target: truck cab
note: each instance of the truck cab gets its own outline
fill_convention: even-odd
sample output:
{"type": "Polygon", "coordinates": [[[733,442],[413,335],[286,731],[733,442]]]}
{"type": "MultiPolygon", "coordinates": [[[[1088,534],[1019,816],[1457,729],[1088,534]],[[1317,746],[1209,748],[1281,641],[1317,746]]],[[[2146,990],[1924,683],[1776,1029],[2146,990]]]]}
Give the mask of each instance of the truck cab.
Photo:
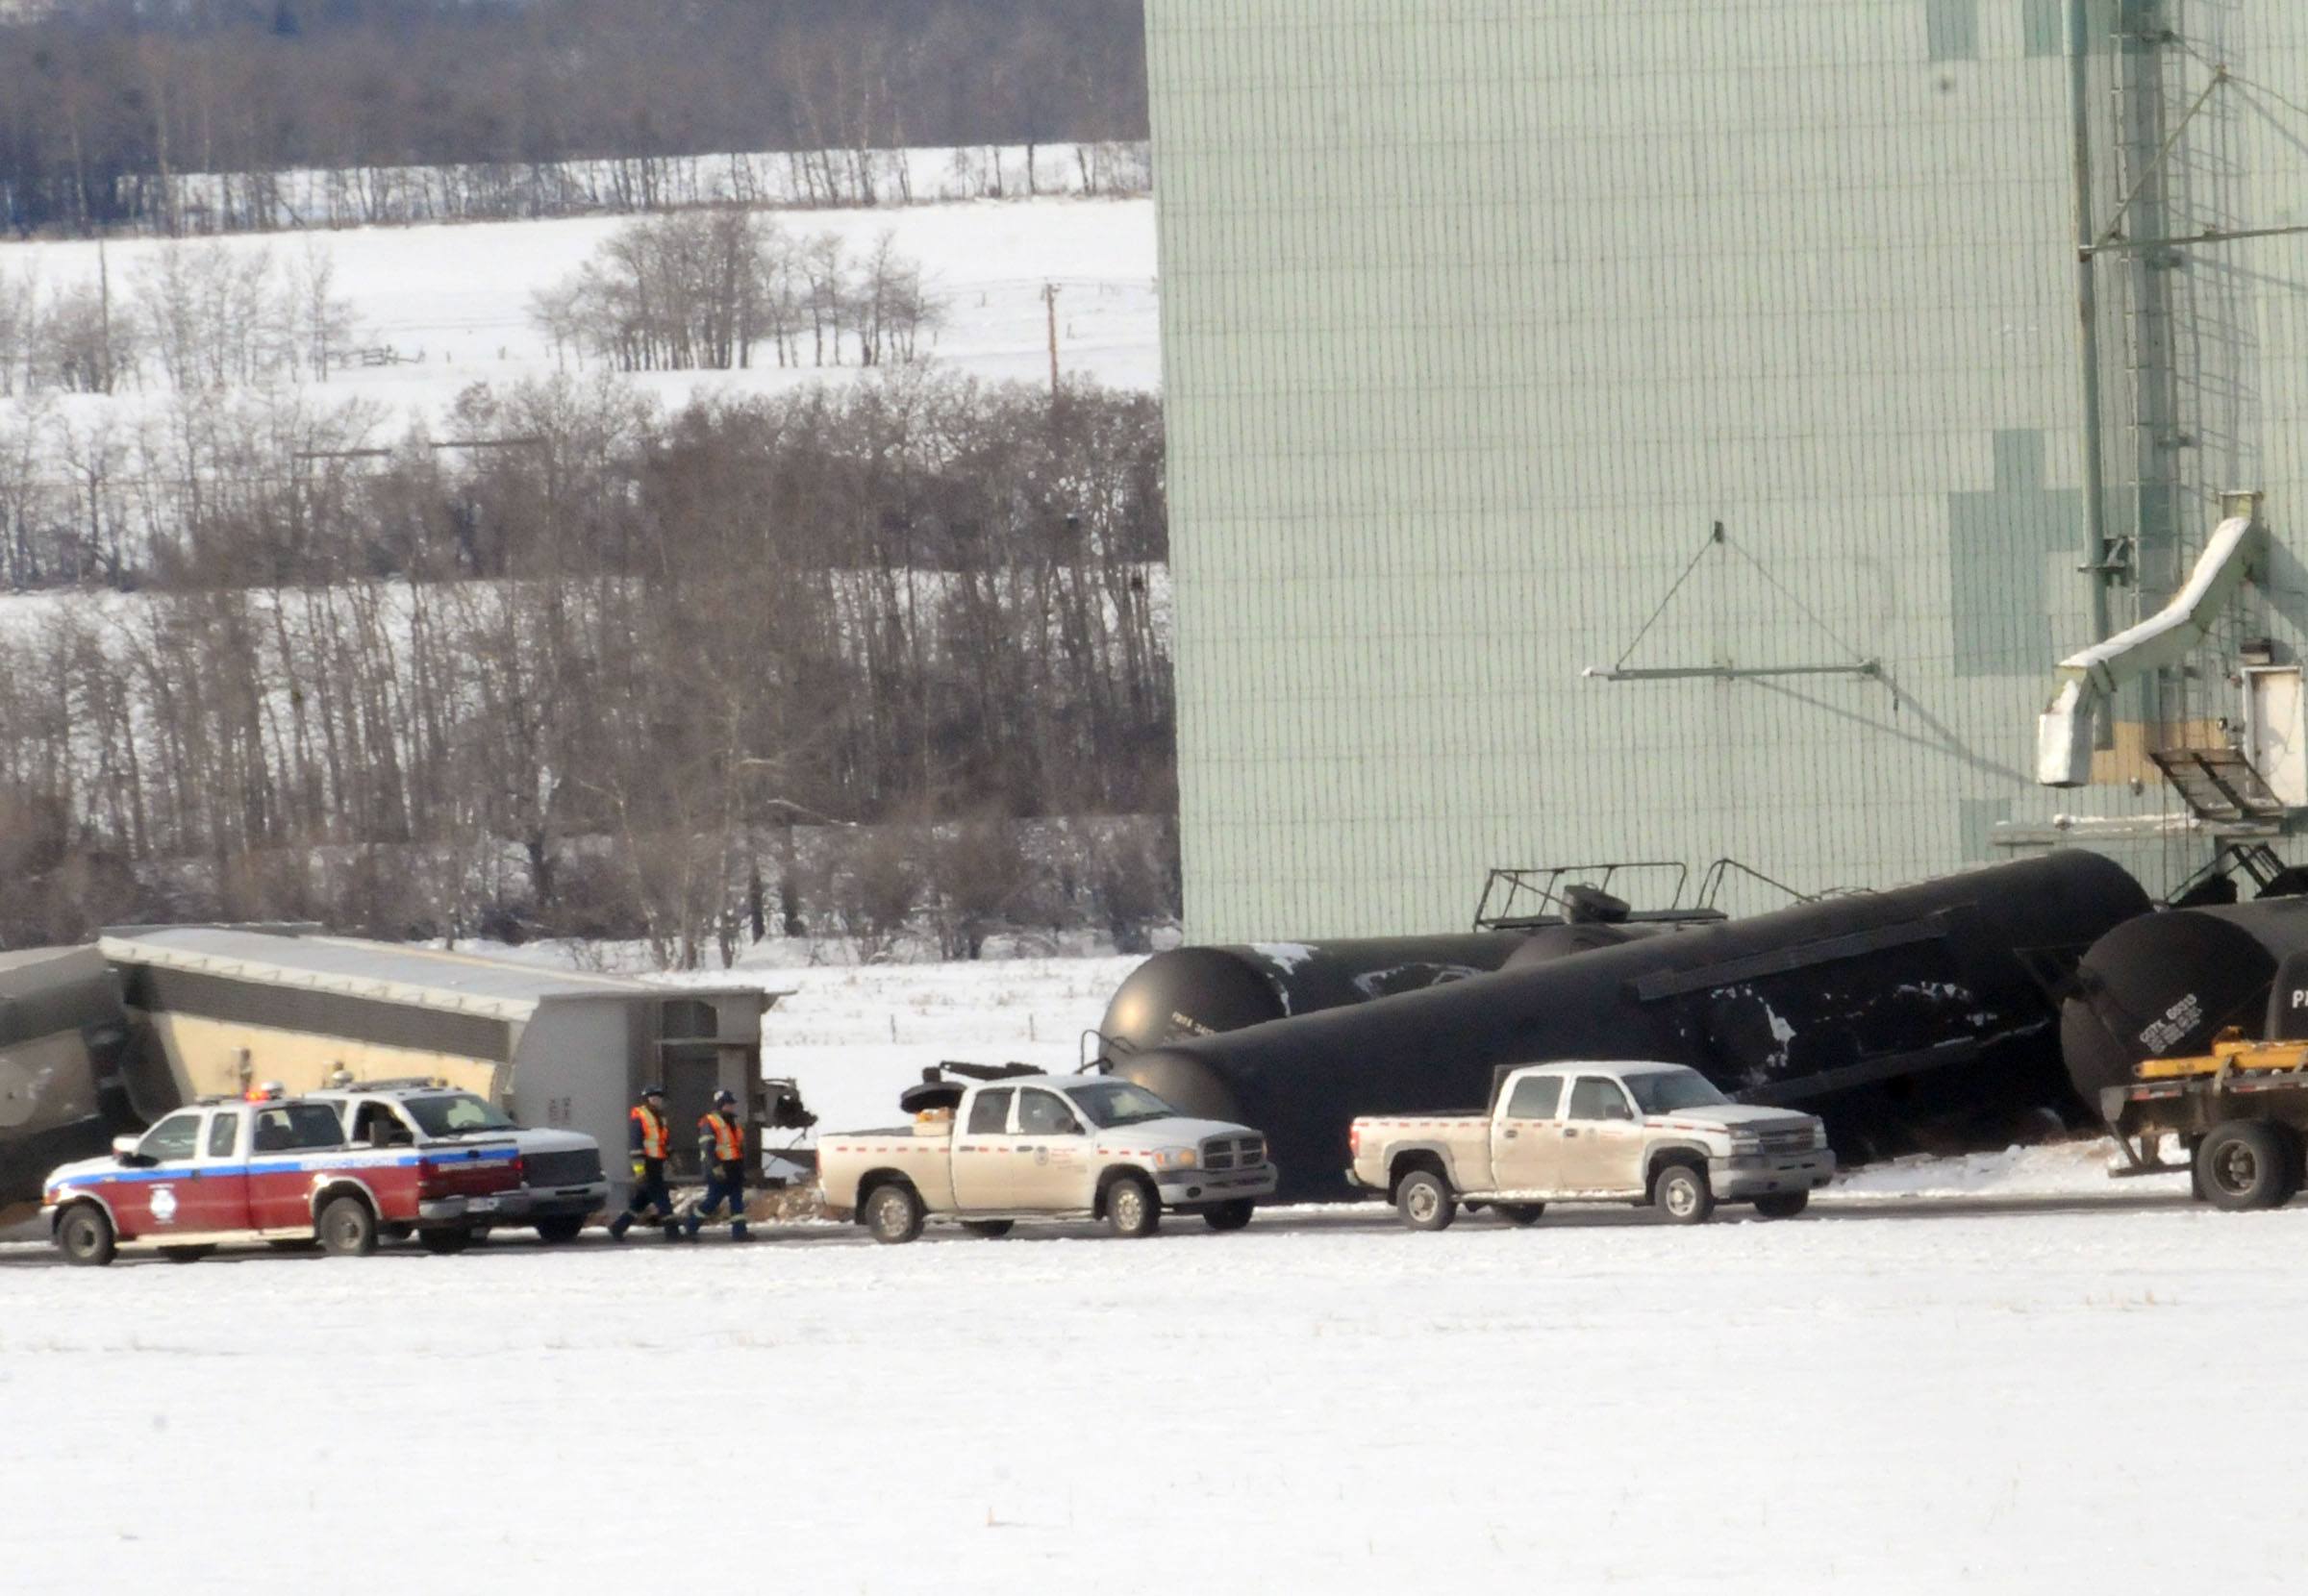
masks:
{"type": "Polygon", "coordinates": [[[1694,1070],[1673,1063],[1568,1061],[1501,1070],[1488,1114],[1357,1118],[1350,1130],[1351,1181],[1386,1194],[1413,1228],[1435,1230],[1449,1225],[1459,1206],[1493,1208],[1511,1223],[1532,1223],[1549,1202],[1618,1202],[1655,1205],[1674,1222],[1702,1222],[1719,1202],[1751,1202],[1765,1218],[1800,1213],[1813,1190],[1829,1183],[1835,1167],[1821,1120],[1807,1113],[1733,1102],[1694,1070]]]}
{"type": "Polygon", "coordinates": [[[317,1242],[331,1253],[356,1255],[372,1251],[381,1233],[403,1227],[437,1252],[456,1252],[489,1222],[501,1194],[520,1185],[519,1151],[503,1139],[429,1151],[348,1147],[336,1107],[271,1091],[241,1099],[208,1100],[168,1114],[141,1135],[117,1137],[112,1156],[71,1162],[50,1173],[42,1192],[53,1239],[71,1262],[103,1265],[123,1250],[151,1250],[174,1261],[192,1261],[227,1245],[317,1242]]]}
{"type": "Polygon", "coordinates": [[[330,1106],[339,1116],[345,1139],[360,1147],[447,1147],[482,1138],[512,1141],[520,1153],[525,1184],[501,1195],[491,1219],[494,1226],[532,1226],[541,1239],[551,1243],[570,1242],[607,1203],[609,1189],[598,1141],[576,1131],[522,1126],[483,1097],[430,1078],[361,1083],[309,1093],[306,1100],[330,1106]]]}

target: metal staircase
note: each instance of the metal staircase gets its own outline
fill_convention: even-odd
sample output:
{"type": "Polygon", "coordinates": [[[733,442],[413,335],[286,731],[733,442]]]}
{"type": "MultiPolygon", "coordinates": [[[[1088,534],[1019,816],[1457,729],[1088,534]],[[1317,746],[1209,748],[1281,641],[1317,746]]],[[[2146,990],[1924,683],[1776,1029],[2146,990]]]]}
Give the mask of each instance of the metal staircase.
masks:
{"type": "Polygon", "coordinates": [[[2149,757],[2198,818],[2218,822],[2282,822],[2287,810],[2238,748],[2176,748],[2150,752],[2149,757]]]}

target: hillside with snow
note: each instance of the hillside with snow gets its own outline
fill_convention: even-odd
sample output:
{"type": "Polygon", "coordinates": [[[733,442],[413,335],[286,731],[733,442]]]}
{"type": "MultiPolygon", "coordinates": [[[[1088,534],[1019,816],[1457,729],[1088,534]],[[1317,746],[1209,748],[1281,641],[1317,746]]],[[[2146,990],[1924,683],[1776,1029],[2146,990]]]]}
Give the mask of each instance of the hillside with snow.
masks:
{"type": "MultiPolygon", "coordinates": [[[[314,388],[319,400],[367,399],[430,421],[472,383],[499,385],[598,364],[568,351],[558,357],[530,313],[533,295],[568,278],[632,218],[607,217],[242,236],[187,245],[155,239],[0,243],[0,281],[30,277],[44,293],[96,283],[101,268],[120,296],[167,250],[190,247],[297,264],[309,251],[324,252],[353,319],[356,359],[314,388]]],[[[1046,286],[1056,286],[1061,372],[1108,386],[1149,390],[1160,387],[1153,201],[1070,197],[950,202],[899,208],[768,212],[795,235],[835,234],[851,256],[867,255],[885,234],[919,267],[945,318],[922,353],[939,366],[988,380],[1047,381],[1049,366],[1046,286]]],[[[697,392],[770,391],[859,376],[856,365],[780,367],[765,349],[751,369],[649,372],[633,380],[665,399],[697,392]]],[[[112,399],[85,393],[59,396],[65,411],[141,408],[168,397],[165,386],[149,372],[112,399]]]]}

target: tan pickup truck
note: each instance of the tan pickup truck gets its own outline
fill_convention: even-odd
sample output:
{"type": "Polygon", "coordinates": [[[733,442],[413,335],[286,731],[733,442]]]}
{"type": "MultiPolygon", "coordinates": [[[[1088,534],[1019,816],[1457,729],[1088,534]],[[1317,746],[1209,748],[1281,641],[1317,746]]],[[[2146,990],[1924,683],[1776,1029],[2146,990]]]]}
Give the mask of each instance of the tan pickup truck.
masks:
{"type": "Polygon", "coordinates": [[[1655,1205],[1670,1221],[1704,1222],[1718,1202],[1751,1201],[1764,1218],[1790,1217],[1803,1210],[1812,1190],[1828,1183],[1836,1167],[1820,1119],[1807,1113],[1733,1103],[1695,1071],[1682,1065],[1636,1062],[1568,1062],[1501,1070],[1489,1114],[1359,1117],[1350,1127],[1351,1181],[1394,1202],[1406,1225],[1435,1231],[1450,1225],[1460,1206],[1491,1208],[1511,1224],[1532,1224],[1549,1202],[1610,1202],[1655,1205]]]}
{"type": "Polygon", "coordinates": [[[1250,1223],[1256,1202],[1272,1195],[1277,1180],[1262,1134],[1249,1127],[1186,1117],[1160,1097],[1134,1083],[1095,1076],[1008,1075],[968,1085],[931,1073],[900,1097],[914,1123],[899,1129],[820,1135],[818,1150],[820,1182],[827,1209],[851,1212],[882,1243],[914,1240],[928,1219],[956,1222],[989,1238],[1006,1234],[1019,1219],[1103,1218],[1117,1236],[1142,1236],[1156,1231],[1163,1210],[1199,1214],[1213,1230],[1235,1231],[1250,1223]]]}

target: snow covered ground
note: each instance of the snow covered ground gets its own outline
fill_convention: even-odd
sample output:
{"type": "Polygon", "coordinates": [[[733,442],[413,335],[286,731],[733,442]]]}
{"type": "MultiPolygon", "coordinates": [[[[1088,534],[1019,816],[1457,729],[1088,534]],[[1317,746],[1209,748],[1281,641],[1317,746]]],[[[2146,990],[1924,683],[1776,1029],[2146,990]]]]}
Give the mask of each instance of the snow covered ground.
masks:
{"type": "MultiPolygon", "coordinates": [[[[1671,1229],[1626,1210],[1562,1210],[1528,1232],[1469,1218],[1440,1236],[1404,1232],[1384,1209],[1274,1210],[1233,1237],[1175,1221],[1154,1241],[1121,1244],[1082,1226],[881,1249],[843,1226],[793,1227],[749,1248],[590,1242],[562,1253],[508,1241],[452,1259],[395,1250],[363,1262],[284,1257],[70,1271],[38,1247],[0,1247],[0,1466],[18,1485],[0,1511],[0,1585],[12,1590],[468,1591],[546,1581],[609,1591],[734,1577],[806,1592],[1005,1592],[1109,1588],[1834,1591],[2280,1589],[2295,1555],[2288,1520],[2241,1488],[2289,1464],[2308,1380],[2275,1350],[2308,1311],[2308,1210],[2230,1216],[2189,1206],[2175,1183],[2106,1182],[2102,1148],[2082,1144],[1865,1171],[1797,1222],[1671,1229]],[[2248,1401],[2205,1371],[2220,1357],[2251,1359],[2248,1401]]],[[[891,1090],[941,1057],[1065,1063],[1130,960],[1045,959],[966,966],[788,966],[781,948],[737,974],[794,993],[771,1012],[770,1069],[797,1073],[831,1123],[889,1117],[891,1090]]]]}
{"type": "MultiPolygon", "coordinates": [[[[1160,386],[1153,200],[1052,197],[907,207],[779,212],[778,219],[796,236],[835,233],[852,257],[866,255],[887,230],[944,305],[948,322],[927,352],[941,366],[993,380],[1048,380],[1046,284],[1057,283],[1062,369],[1115,387],[1152,389],[1160,386]]],[[[308,244],[334,260],[336,290],[350,302],[362,345],[392,348],[402,363],[342,369],[316,392],[331,402],[359,396],[437,424],[461,388],[479,381],[500,386],[558,369],[548,341],[530,320],[531,294],[566,278],[631,217],[362,229],[299,236],[238,236],[200,244],[238,254],[268,252],[280,269],[297,262],[308,244]]],[[[780,368],[765,344],[768,364],[742,371],[647,373],[633,380],[672,402],[697,391],[763,391],[857,376],[860,368],[780,368]]],[[[0,242],[0,278],[34,274],[44,292],[97,279],[99,247],[92,241],[0,242]]],[[[108,245],[113,284],[133,286],[168,242],[138,238],[108,245]]],[[[73,412],[164,402],[167,389],[155,378],[155,387],[112,400],[73,395],[63,402],[73,412]]]]}
{"type": "Polygon", "coordinates": [[[1144,1244],[1070,1234],[884,1248],[822,1229],[738,1248],[492,1248],[464,1258],[281,1259],[74,1271],[10,1255],[0,1264],[0,1464],[17,1484],[0,1514],[0,1560],[12,1590],[391,1593],[564,1584],[607,1592],[753,1575],[780,1590],[867,1593],[1192,1588],[1930,1592],[2281,1588],[2297,1553],[2290,1521],[2239,1484],[2281,1477],[2308,1382],[2278,1350],[2308,1311],[2308,1211],[2237,1217],[2177,1208],[1932,1218],[1926,1210],[1678,1230],[1604,1216],[1414,1235],[1372,1214],[1268,1219],[1227,1238],[1182,1225],[1144,1244]],[[2251,1357],[2251,1397],[2226,1396],[2206,1357],[2251,1357]]]}

